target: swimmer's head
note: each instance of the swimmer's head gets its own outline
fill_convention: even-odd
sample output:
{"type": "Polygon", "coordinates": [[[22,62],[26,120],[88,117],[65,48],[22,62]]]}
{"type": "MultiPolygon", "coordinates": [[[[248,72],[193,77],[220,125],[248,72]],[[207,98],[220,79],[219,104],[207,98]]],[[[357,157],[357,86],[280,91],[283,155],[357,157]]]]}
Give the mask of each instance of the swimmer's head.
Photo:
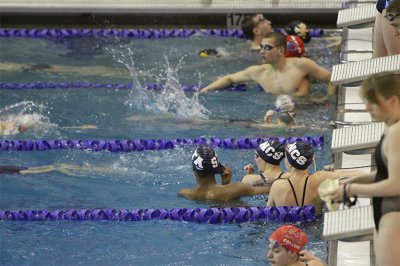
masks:
{"type": "Polygon", "coordinates": [[[310,143],[303,141],[297,141],[293,143],[288,145],[286,149],[286,157],[289,164],[295,168],[300,170],[304,170],[308,168],[309,165],[313,162],[314,156],[314,151],[312,146],[310,143]]]}
{"type": "Polygon", "coordinates": [[[281,161],[285,156],[285,146],[278,140],[272,140],[274,139],[261,143],[256,149],[256,154],[260,156],[266,163],[269,163],[275,165],[279,165],[281,161]]]}
{"type": "Polygon", "coordinates": [[[200,51],[198,54],[199,56],[205,58],[203,57],[213,56],[217,56],[219,55],[217,50],[215,49],[207,49],[200,51]]]}
{"type": "Polygon", "coordinates": [[[305,56],[305,50],[304,43],[301,39],[301,38],[296,35],[289,35],[287,36],[286,37],[287,41],[287,45],[285,53],[285,57],[301,57],[305,56]]]}
{"type": "Polygon", "coordinates": [[[283,113],[290,112],[295,112],[296,110],[296,104],[292,97],[288,95],[282,94],[280,96],[279,94],[275,101],[275,112],[279,112],[283,113]]]}
{"type": "Polygon", "coordinates": [[[304,22],[296,20],[289,23],[286,27],[286,32],[290,35],[296,35],[301,38],[301,39],[304,43],[308,43],[311,39],[311,35],[307,25],[304,22]]]}
{"type": "Polygon", "coordinates": [[[221,174],[223,171],[223,167],[219,162],[217,156],[217,155],[213,149],[208,145],[200,145],[195,151],[192,156],[192,163],[193,171],[194,171],[201,174],[221,174]]]}

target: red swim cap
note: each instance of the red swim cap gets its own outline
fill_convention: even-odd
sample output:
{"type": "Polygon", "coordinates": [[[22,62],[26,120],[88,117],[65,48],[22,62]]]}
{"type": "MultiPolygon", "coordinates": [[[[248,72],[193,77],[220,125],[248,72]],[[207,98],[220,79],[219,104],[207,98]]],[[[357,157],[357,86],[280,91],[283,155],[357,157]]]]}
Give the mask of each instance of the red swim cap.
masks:
{"type": "Polygon", "coordinates": [[[276,241],[282,246],[294,252],[299,253],[308,240],[306,235],[302,230],[295,226],[291,225],[283,225],[275,231],[272,234],[269,239],[272,240],[276,241]]]}
{"type": "Polygon", "coordinates": [[[301,57],[305,56],[305,50],[303,41],[298,36],[294,35],[287,35],[286,38],[287,41],[287,45],[285,55],[287,57],[301,57]]]}

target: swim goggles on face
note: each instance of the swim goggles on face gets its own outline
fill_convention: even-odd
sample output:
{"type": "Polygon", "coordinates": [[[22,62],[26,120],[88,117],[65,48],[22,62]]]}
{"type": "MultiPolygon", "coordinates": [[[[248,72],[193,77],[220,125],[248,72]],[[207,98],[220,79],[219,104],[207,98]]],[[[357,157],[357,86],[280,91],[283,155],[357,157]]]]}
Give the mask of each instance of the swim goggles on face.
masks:
{"type": "Polygon", "coordinates": [[[391,13],[387,13],[384,17],[389,21],[391,22],[392,21],[398,17],[400,17],[400,13],[399,13],[395,15],[394,15],[391,13]]]}
{"type": "Polygon", "coordinates": [[[267,243],[270,249],[280,248],[279,247],[281,246],[279,242],[275,240],[271,239],[268,239],[267,243]]]}
{"type": "Polygon", "coordinates": [[[273,49],[274,48],[278,47],[282,45],[282,43],[279,44],[275,46],[272,46],[268,44],[264,44],[266,45],[260,44],[261,51],[262,50],[264,50],[269,51],[273,49]]]}

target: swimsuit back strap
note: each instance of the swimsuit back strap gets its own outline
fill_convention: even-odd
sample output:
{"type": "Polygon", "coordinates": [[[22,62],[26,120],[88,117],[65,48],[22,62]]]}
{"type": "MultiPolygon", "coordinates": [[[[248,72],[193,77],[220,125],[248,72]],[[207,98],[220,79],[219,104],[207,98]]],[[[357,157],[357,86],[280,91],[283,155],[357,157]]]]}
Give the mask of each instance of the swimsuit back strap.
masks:
{"type": "Polygon", "coordinates": [[[278,179],[280,179],[285,172],[282,171],[277,178],[278,179]]]}
{"type": "Polygon", "coordinates": [[[267,184],[267,179],[261,172],[260,175],[263,180],[265,184],[266,182],[267,184]]]}
{"type": "Polygon", "coordinates": [[[290,180],[291,179],[287,179],[291,187],[295,200],[296,201],[296,205],[299,206],[297,198],[294,187],[290,180]]]}
{"type": "Polygon", "coordinates": [[[308,183],[309,176],[307,176],[304,186],[302,198],[302,202],[301,207],[305,206],[304,205],[305,196],[306,192],[307,183],[308,183]]]}

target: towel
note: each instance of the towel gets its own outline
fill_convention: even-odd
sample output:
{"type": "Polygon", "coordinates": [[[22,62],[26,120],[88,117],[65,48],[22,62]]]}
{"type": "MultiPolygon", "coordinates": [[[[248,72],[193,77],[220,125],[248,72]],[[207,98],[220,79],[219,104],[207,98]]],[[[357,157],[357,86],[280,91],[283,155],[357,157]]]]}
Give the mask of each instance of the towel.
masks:
{"type": "Polygon", "coordinates": [[[320,197],[326,204],[329,211],[335,211],[339,209],[340,204],[338,203],[333,203],[329,196],[328,197],[328,192],[329,192],[338,188],[339,186],[339,180],[335,179],[336,180],[327,179],[320,184],[318,188],[318,192],[320,197]]]}

